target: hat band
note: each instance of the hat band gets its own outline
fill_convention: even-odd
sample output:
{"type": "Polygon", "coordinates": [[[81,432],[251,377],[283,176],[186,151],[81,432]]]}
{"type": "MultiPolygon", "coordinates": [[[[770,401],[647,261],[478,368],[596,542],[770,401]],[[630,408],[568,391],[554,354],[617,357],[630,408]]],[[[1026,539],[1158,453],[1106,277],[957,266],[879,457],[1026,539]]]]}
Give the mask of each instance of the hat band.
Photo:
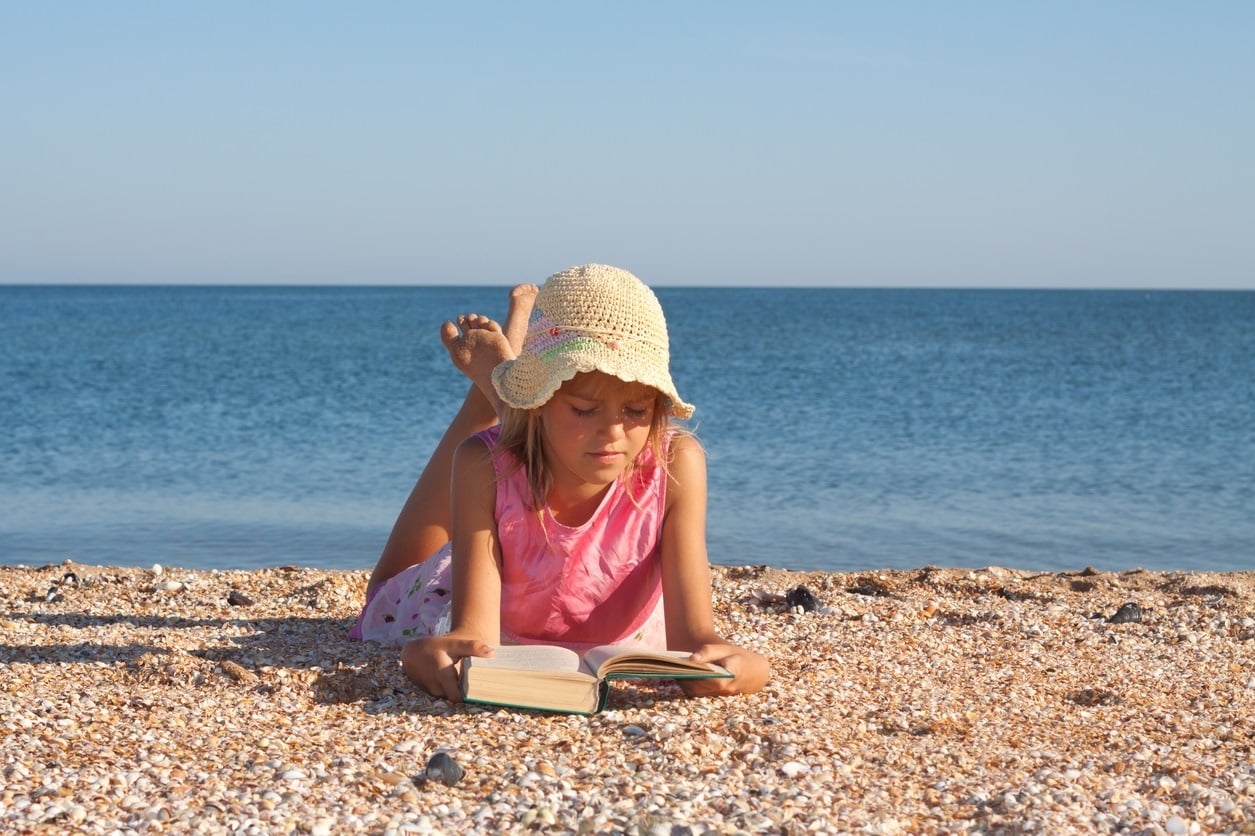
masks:
{"type": "Polygon", "coordinates": [[[650,345],[665,352],[669,351],[668,343],[636,334],[630,334],[611,329],[602,329],[580,326],[561,325],[553,324],[551,320],[542,317],[533,324],[527,335],[525,342],[533,342],[534,338],[543,337],[558,338],[560,334],[568,334],[608,338],[608,341],[628,341],[650,345]]]}

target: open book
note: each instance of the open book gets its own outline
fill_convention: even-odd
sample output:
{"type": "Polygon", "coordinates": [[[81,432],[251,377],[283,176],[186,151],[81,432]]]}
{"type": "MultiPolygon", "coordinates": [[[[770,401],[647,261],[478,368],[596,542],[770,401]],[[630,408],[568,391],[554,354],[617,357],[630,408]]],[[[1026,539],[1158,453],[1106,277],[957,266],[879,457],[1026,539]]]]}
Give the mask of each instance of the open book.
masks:
{"type": "Polygon", "coordinates": [[[575,652],[562,647],[541,645],[496,646],[492,658],[467,657],[462,660],[461,683],[463,698],[469,702],[560,712],[592,714],[604,708],[608,695],[607,680],[619,678],[729,678],[733,675],[720,666],[692,661],[689,653],[678,651],[661,651],[625,646],[600,646],[586,652],[583,659],[575,652]]]}

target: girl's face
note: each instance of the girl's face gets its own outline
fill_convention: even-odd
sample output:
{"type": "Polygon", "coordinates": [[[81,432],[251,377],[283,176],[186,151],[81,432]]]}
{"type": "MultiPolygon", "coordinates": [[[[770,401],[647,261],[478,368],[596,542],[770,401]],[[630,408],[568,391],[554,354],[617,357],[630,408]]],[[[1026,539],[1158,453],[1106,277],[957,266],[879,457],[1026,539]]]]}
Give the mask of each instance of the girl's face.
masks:
{"type": "Polygon", "coordinates": [[[627,383],[604,373],[595,371],[577,375],[565,383],[540,410],[541,423],[546,461],[556,489],[582,492],[610,484],[634,461],[648,441],[657,397],[656,389],[639,383],[627,383]]]}

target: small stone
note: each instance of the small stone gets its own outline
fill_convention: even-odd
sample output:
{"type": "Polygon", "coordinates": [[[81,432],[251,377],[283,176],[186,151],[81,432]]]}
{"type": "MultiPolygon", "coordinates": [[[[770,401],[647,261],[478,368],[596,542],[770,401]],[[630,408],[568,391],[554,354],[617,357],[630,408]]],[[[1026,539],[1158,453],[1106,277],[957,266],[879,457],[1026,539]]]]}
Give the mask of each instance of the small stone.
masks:
{"type": "Polygon", "coordinates": [[[639,737],[645,735],[646,733],[645,729],[638,725],[630,724],[624,727],[623,732],[625,735],[633,737],[639,737]]]}
{"type": "Polygon", "coordinates": [[[228,604],[232,606],[250,606],[254,604],[254,601],[246,595],[234,589],[229,592],[227,599],[228,604]]]}
{"type": "Polygon", "coordinates": [[[1142,620],[1142,610],[1139,605],[1133,602],[1128,602],[1120,607],[1114,614],[1107,619],[1108,623],[1116,624],[1127,623],[1140,623],[1142,620]]]}
{"type": "Polygon", "coordinates": [[[437,781],[451,787],[458,783],[464,775],[464,770],[448,753],[441,751],[434,754],[429,760],[425,769],[425,774],[428,781],[437,781]]]}
{"type": "Polygon", "coordinates": [[[1189,829],[1188,823],[1179,816],[1173,815],[1166,820],[1164,828],[1168,834],[1184,834],[1188,833],[1189,829]]]}
{"type": "Polygon", "coordinates": [[[256,674],[239,664],[230,660],[224,660],[219,664],[225,674],[238,683],[249,684],[257,682],[258,678],[256,674]]]}

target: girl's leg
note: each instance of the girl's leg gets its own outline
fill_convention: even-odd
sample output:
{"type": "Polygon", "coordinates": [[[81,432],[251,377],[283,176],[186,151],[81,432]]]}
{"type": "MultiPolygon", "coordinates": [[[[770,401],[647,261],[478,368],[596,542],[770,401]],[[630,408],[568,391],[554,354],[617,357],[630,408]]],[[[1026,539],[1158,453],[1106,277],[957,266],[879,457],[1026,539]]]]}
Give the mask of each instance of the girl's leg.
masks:
{"type": "Polygon", "coordinates": [[[455,365],[472,379],[473,385],[436,447],[401,510],[379,560],[368,582],[367,595],[381,583],[408,567],[422,562],[447,543],[451,535],[451,482],[453,453],[462,440],[497,423],[500,403],[491,384],[491,371],[499,362],[514,357],[522,344],[537,288],[533,285],[520,285],[511,290],[505,332],[492,320],[471,313],[459,318],[457,325],[448,321],[442,326],[441,337],[455,365]]]}

